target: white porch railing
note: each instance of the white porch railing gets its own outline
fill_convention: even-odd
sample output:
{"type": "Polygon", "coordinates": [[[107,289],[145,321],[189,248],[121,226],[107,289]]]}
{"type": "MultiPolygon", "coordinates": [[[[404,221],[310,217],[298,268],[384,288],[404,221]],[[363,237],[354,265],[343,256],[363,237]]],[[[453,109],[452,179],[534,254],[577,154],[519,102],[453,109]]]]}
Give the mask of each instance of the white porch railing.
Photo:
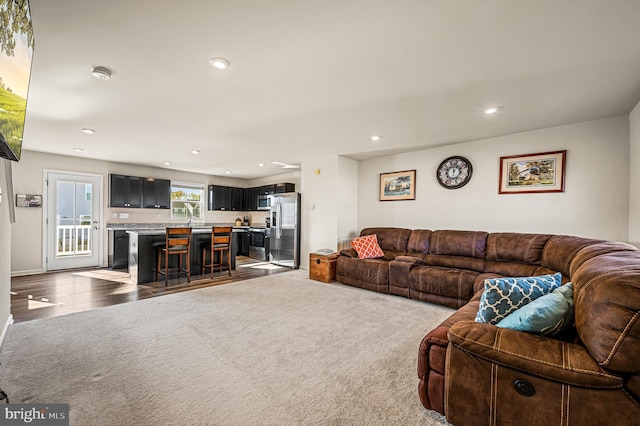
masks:
{"type": "Polygon", "coordinates": [[[91,237],[91,225],[58,225],[56,229],[57,238],[56,253],[56,257],[82,255],[91,254],[92,250],[91,237]]]}

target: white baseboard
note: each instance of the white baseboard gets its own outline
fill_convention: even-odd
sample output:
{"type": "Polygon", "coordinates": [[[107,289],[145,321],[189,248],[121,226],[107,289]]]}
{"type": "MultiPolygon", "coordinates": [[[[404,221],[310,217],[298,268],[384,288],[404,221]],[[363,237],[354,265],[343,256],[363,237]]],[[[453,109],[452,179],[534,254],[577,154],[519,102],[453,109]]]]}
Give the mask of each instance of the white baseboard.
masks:
{"type": "Polygon", "coordinates": [[[7,330],[9,325],[13,323],[13,317],[10,313],[0,335],[0,347],[1,349],[7,330]]]}
{"type": "Polygon", "coordinates": [[[42,274],[44,270],[40,269],[33,269],[35,270],[16,271],[12,271],[11,273],[11,277],[22,276],[31,275],[42,274]]]}

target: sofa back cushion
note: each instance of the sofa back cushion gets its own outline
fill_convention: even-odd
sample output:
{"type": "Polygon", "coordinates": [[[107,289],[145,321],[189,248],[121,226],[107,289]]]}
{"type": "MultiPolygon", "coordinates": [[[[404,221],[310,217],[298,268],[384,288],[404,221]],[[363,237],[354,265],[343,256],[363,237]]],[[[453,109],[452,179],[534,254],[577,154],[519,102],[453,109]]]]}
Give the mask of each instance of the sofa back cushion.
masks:
{"type": "Polygon", "coordinates": [[[488,233],[480,231],[469,231],[439,230],[432,232],[429,247],[429,253],[426,261],[428,265],[471,270],[480,272],[484,272],[485,265],[486,243],[488,233]]]}
{"type": "Polygon", "coordinates": [[[555,235],[550,238],[544,247],[541,260],[541,265],[547,268],[561,272],[567,277],[571,276],[570,266],[576,255],[581,249],[590,245],[602,242],[601,240],[588,239],[579,237],[560,235],[555,235]]]}
{"type": "MultiPolygon", "coordinates": [[[[640,251],[636,250],[615,251],[594,256],[582,262],[572,275],[574,294],[575,324],[581,340],[594,359],[603,367],[618,372],[635,374],[640,373],[640,364],[638,357],[640,353],[640,251]]],[[[603,243],[583,249],[590,254],[598,251],[596,246],[601,246],[602,251],[606,249],[607,244],[603,243]]]]}
{"type": "Polygon", "coordinates": [[[364,228],[361,232],[360,236],[375,234],[377,235],[378,243],[384,254],[384,259],[388,260],[392,260],[396,257],[406,255],[408,240],[411,233],[411,229],[384,227],[377,227],[375,228],[364,228]]]}
{"type": "Polygon", "coordinates": [[[487,254],[486,259],[489,261],[509,261],[535,265],[539,265],[542,257],[543,249],[551,236],[543,234],[503,233],[492,233],[487,238],[487,254]]]}
{"type": "Polygon", "coordinates": [[[419,258],[425,261],[429,250],[430,240],[433,231],[427,230],[417,229],[411,231],[408,242],[407,251],[407,256],[419,258]]]}
{"type": "MultiPolygon", "coordinates": [[[[552,274],[559,271],[557,271],[537,265],[526,264],[517,262],[499,261],[486,261],[485,272],[508,277],[519,277],[534,276],[552,274]]],[[[563,281],[568,281],[568,279],[563,279],[563,281]]]]}
{"type": "Polygon", "coordinates": [[[636,247],[626,243],[610,241],[602,241],[585,247],[578,252],[573,259],[570,266],[571,277],[579,267],[588,260],[601,255],[610,253],[619,252],[637,251],[636,247]]]}

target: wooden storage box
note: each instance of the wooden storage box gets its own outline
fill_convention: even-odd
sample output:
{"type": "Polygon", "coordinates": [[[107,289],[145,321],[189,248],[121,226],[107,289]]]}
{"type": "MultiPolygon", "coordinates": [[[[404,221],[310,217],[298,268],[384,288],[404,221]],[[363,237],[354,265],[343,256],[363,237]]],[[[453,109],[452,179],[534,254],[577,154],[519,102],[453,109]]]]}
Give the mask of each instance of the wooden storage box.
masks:
{"type": "Polygon", "coordinates": [[[310,253],[310,257],[309,278],[315,280],[328,283],[336,280],[336,265],[339,254],[338,253],[334,253],[326,255],[315,253],[310,253]]]}

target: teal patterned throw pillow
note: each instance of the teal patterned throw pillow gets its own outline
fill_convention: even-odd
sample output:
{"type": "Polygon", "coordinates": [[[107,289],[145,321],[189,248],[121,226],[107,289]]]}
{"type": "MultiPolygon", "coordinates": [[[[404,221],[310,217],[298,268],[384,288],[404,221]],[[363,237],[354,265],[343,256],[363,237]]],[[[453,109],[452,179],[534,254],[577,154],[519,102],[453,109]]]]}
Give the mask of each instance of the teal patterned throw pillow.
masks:
{"type": "Polygon", "coordinates": [[[518,309],[510,314],[498,323],[497,327],[513,329],[548,336],[553,336],[563,331],[572,325],[573,321],[573,287],[572,283],[567,283],[554,290],[550,293],[540,297],[528,304],[518,309]]]}
{"type": "Polygon", "coordinates": [[[523,306],[544,295],[549,293],[560,286],[562,276],[560,272],[552,275],[546,275],[530,277],[511,277],[488,279],[485,280],[483,293],[481,297],[479,308],[475,321],[485,323],[496,324],[508,315],[523,306]]]}

